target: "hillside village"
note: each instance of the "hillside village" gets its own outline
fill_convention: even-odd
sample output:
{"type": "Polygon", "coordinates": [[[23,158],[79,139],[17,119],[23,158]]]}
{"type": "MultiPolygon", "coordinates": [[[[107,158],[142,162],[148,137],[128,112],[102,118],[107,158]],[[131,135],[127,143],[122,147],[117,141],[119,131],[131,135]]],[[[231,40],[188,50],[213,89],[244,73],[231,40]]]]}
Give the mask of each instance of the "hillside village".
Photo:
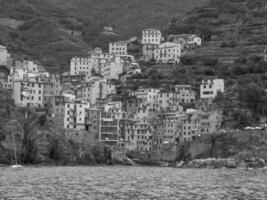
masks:
{"type": "MultiPolygon", "coordinates": [[[[220,44],[222,35],[227,34],[230,28],[221,33],[217,32],[210,35],[204,31],[191,33],[176,31],[181,25],[174,20],[165,30],[154,28],[144,29],[141,34],[141,38],[134,37],[128,40],[110,41],[106,51],[99,47],[92,48],[88,51],[86,47],[82,50],[87,53],[82,56],[73,54],[68,66],[69,70],[60,74],[47,72],[47,67],[35,61],[18,59],[11,54],[6,46],[0,46],[0,79],[2,90],[10,92],[15,107],[19,110],[42,113],[58,135],[79,146],[96,144],[100,143],[124,152],[162,152],[167,149],[192,143],[208,136],[217,136],[225,133],[245,131],[262,131],[266,125],[266,92],[262,88],[266,87],[264,62],[267,62],[267,50],[263,44],[247,51],[245,60],[230,39],[220,44]],[[251,72],[256,73],[251,76],[246,75],[251,72]],[[239,74],[247,76],[240,78],[239,74]]],[[[190,17],[196,17],[189,15],[188,19],[183,19],[183,26],[190,24],[190,17]]],[[[112,28],[104,27],[105,34],[113,32],[112,28]]],[[[199,8],[199,13],[205,13],[211,11],[199,8]]],[[[169,155],[163,155],[164,159],[175,158],[169,155]]],[[[248,48],[242,40],[243,49],[248,48]]]]}
{"type": "MultiPolygon", "coordinates": [[[[165,88],[146,88],[141,86],[133,90],[128,90],[128,95],[119,97],[118,86],[127,86],[127,78],[143,72],[133,56],[127,54],[127,42],[120,41],[109,44],[109,52],[104,52],[99,48],[92,49],[86,57],[73,57],[70,62],[70,71],[60,74],[51,74],[46,71],[43,66],[27,60],[20,61],[14,60],[5,47],[1,45],[1,85],[6,90],[11,90],[14,103],[16,107],[45,111],[48,117],[57,127],[67,140],[71,140],[76,143],[83,143],[86,139],[89,143],[102,142],[110,146],[121,147],[128,151],[146,151],[160,149],[167,144],[177,144],[194,140],[206,134],[218,134],[221,130],[223,119],[222,112],[212,103],[218,93],[224,93],[224,79],[203,80],[199,86],[200,99],[196,94],[191,85],[175,85],[173,91],[165,88]]],[[[154,59],[158,63],[176,64],[180,62],[180,58],[185,49],[201,47],[201,39],[195,35],[170,35],[171,41],[165,42],[159,30],[155,29],[147,29],[142,32],[143,59],[147,61],[154,59]]]]}

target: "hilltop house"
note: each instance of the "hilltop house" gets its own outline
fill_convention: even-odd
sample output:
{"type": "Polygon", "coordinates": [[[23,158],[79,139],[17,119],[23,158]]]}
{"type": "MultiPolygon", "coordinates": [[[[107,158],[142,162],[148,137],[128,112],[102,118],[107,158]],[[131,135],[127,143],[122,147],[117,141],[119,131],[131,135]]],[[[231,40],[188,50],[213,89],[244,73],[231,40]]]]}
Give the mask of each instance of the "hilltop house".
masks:
{"type": "Polygon", "coordinates": [[[7,66],[9,60],[11,56],[8,52],[7,48],[4,46],[0,45],[0,65],[1,65],[7,66]]]}
{"type": "Polygon", "coordinates": [[[171,35],[168,37],[168,41],[181,44],[182,45],[182,49],[187,48],[193,48],[199,46],[203,45],[202,44],[202,42],[201,38],[193,34],[194,35],[190,34],[179,34],[177,35],[171,35]]]}
{"type": "Polygon", "coordinates": [[[109,54],[122,55],[127,55],[127,42],[121,41],[117,41],[119,42],[115,42],[109,43],[109,54]]]}
{"type": "Polygon", "coordinates": [[[206,98],[210,98],[214,99],[217,96],[218,92],[224,92],[224,80],[222,79],[215,79],[213,80],[203,80],[200,86],[200,98],[204,99],[206,98]]]}
{"type": "Polygon", "coordinates": [[[178,63],[180,62],[181,52],[181,45],[177,43],[170,42],[166,42],[159,45],[154,52],[154,57],[157,63],[178,63]]]}
{"type": "Polygon", "coordinates": [[[162,40],[162,35],[160,31],[161,30],[153,29],[144,29],[142,33],[142,40],[141,42],[143,46],[143,53],[144,59],[145,61],[149,61],[154,58],[154,52],[155,50],[160,44],[162,40]]]}

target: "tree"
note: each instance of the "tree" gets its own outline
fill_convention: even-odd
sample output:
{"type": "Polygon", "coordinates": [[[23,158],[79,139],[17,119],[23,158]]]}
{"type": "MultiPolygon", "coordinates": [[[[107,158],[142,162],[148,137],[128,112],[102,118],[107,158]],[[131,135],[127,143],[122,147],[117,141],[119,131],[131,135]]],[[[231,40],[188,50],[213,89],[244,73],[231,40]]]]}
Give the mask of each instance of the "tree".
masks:
{"type": "Polygon", "coordinates": [[[239,97],[238,97],[241,102],[242,103],[243,103],[245,107],[249,109],[256,115],[257,115],[260,113],[261,109],[261,101],[260,101],[263,95],[264,97],[265,93],[264,89],[259,87],[259,86],[254,83],[249,83],[243,86],[242,87],[239,92],[239,97]]]}

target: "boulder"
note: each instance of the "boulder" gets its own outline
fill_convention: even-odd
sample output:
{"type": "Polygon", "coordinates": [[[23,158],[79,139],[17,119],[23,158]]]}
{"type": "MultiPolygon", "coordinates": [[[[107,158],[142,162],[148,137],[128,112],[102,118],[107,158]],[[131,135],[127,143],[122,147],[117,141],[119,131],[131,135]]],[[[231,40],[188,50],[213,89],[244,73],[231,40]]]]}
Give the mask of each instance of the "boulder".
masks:
{"type": "Polygon", "coordinates": [[[230,159],[227,159],[227,163],[226,167],[229,168],[237,168],[238,164],[236,159],[232,158],[228,158],[230,159]]]}

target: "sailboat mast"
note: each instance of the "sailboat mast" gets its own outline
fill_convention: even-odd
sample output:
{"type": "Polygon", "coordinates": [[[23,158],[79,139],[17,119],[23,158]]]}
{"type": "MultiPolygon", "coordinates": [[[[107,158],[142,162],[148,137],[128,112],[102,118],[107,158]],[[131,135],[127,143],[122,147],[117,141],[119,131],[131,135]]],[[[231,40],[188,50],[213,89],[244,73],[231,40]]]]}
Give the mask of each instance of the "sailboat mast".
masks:
{"type": "Polygon", "coordinates": [[[15,160],[15,164],[17,164],[17,160],[16,147],[15,142],[14,131],[12,131],[13,144],[14,152],[15,160]]]}

